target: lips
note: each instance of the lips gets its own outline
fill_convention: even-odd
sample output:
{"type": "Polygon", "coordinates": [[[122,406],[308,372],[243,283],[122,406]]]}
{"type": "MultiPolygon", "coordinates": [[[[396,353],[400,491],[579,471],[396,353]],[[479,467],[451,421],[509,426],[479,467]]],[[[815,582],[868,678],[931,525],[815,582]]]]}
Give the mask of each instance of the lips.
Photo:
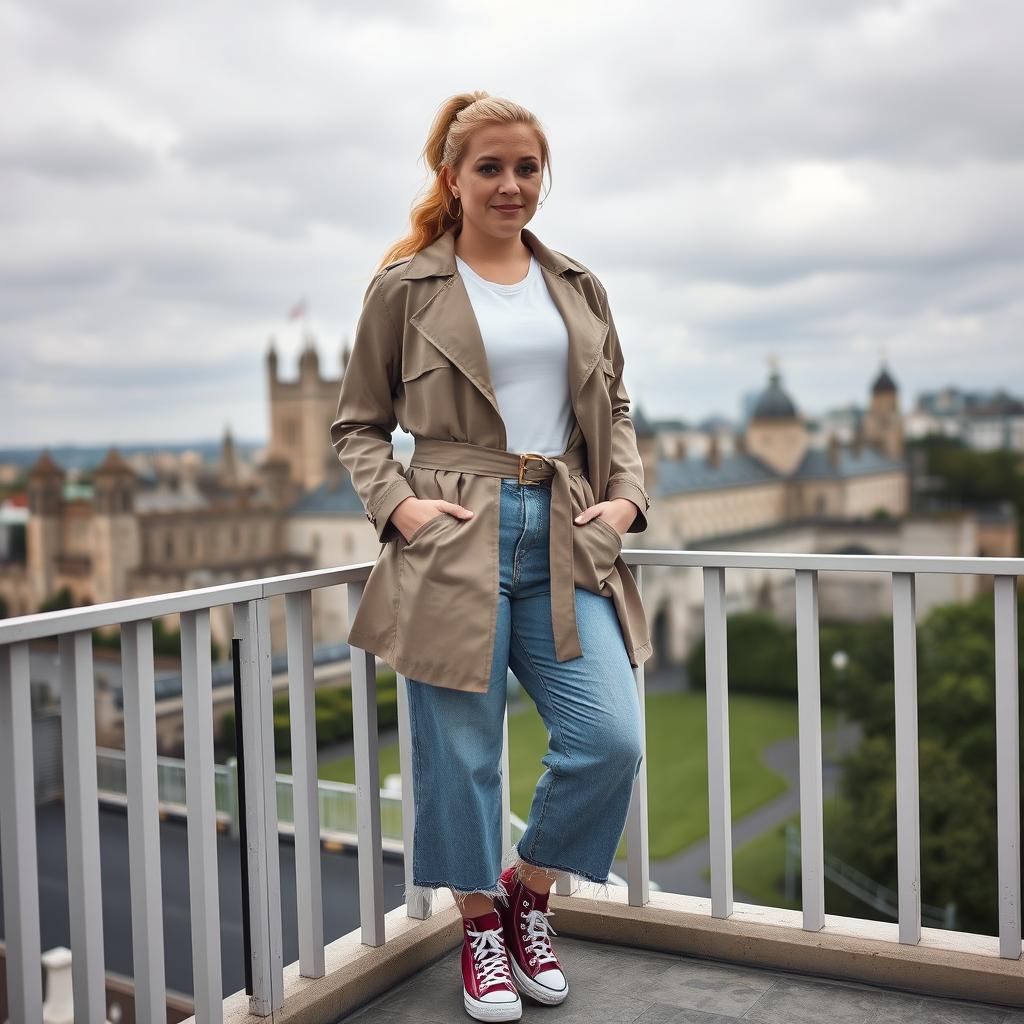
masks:
{"type": "Polygon", "coordinates": [[[521,205],[496,205],[494,208],[505,211],[511,211],[523,208],[521,205]]]}

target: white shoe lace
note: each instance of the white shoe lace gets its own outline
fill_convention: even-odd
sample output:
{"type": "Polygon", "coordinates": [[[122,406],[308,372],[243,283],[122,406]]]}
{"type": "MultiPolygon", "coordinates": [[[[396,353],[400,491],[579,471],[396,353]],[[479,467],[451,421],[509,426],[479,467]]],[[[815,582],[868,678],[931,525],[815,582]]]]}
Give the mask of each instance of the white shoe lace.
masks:
{"type": "Polygon", "coordinates": [[[466,930],[471,940],[471,950],[475,964],[480,974],[480,986],[481,990],[493,984],[507,981],[511,986],[511,978],[502,928],[476,930],[468,925],[466,930]]]}
{"type": "Polygon", "coordinates": [[[557,934],[545,918],[552,916],[554,912],[545,912],[538,909],[534,909],[527,913],[521,913],[521,917],[526,918],[527,923],[524,940],[528,947],[531,954],[530,964],[553,962],[557,963],[557,958],[552,949],[548,936],[557,934]]]}

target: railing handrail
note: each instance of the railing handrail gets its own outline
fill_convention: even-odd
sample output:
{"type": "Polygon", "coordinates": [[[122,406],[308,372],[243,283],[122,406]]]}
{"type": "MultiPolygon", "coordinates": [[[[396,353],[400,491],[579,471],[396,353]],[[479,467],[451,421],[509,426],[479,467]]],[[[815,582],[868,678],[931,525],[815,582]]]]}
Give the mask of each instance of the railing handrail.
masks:
{"type": "Polygon", "coordinates": [[[149,619],[180,612],[206,610],[215,607],[365,580],[373,566],[372,561],[338,567],[257,579],[203,588],[141,597],[9,618],[0,621],[0,645],[55,637],[69,633],[149,619]]]}
{"type": "MultiPolygon", "coordinates": [[[[350,620],[358,613],[373,561],[21,617],[0,622],[0,817],[16,826],[0,830],[8,936],[8,997],[17,1019],[41,1017],[40,954],[32,759],[29,640],[58,637],[71,943],[82,976],[74,991],[76,1017],[103,1018],[103,936],[91,628],[121,624],[129,849],[137,1003],[158,1019],[165,989],[160,872],[153,618],[180,613],[190,908],[195,1002],[199,1024],[218,1024],[223,1019],[212,715],[211,609],[230,604],[233,634],[240,644],[245,771],[253,988],[248,1012],[267,1017],[284,1005],[284,984],[270,615],[268,597],[284,597],[287,634],[299,975],[319,979],[325,972],[313,664],[313,589],[345,585],[350,620]]],[[[993,576],[995,663],[999,956],[1021,958],[1019,752],[1018,577],[1024,577],[1024,558],[810,554],[627,548],[621,554],[642,593],[645,566],[699,568],[703,577],[712,917],[733,915],[732,836],[726,578],[730,568],[793,572],[796,630],[802,928],[815,933],[826,925],[818,575],[836,570],[891,575],[895,713],[898,941],[911,946],[922,941],[921,864],[917,691],[916,574],[928,573],[993,576]]],[[[384,945],[385,928],[375,655],[352,646],[351,670],[360,935],[365,945],[384,945]]],[[[634,785],[626,826],[628,903],[639,908],[650,902],[644,668],[634,668],[646,752],[634,785]]],[[[409,918],[430,917],[430,891],[411,884],[412,806],[407,800],[402,809],[409,918]]],[[[402,790],[412,792],[411,738],[405,687],[397,686],[402,790]]],[[[506,708],[502,762],[502,849],[511,847],[506,708]]],[[[555,892],[569,894],[568,879],[558,879],[555,892]]]]}
{"type": "MultiPolygon", "coordinates": [[[[314,570],[178,592],[167,593],[10,618],[0,621],[0,645],[54,637],[81,630],[92,629],[173,614],[366,580],[375,563],[363,562],[338,567],[314,570]]],[[[1011,558],[920,555],[817,554],[674,549],[623,548],[622,558],[628,565],[703,568],[753,568],[790,570],[956,574],[1024,577],[1024,558],[1011,558]]]]}

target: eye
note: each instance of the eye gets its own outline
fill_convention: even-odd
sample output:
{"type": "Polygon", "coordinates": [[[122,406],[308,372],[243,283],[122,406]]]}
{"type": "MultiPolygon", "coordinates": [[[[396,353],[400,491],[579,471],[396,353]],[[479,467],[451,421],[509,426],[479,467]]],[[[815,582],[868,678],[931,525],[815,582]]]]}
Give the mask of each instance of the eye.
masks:
{"type": "MultiPolygon", "coordinates": [[[[519,166],[519,171],[527,175],[531,175],[537,172],[537,166],[533,164],[524,164],[519,166]]],[[[479,171],[482,173],[491,170],[498,170],[498,165],[491,163],[480,166],[479,171]]]]}

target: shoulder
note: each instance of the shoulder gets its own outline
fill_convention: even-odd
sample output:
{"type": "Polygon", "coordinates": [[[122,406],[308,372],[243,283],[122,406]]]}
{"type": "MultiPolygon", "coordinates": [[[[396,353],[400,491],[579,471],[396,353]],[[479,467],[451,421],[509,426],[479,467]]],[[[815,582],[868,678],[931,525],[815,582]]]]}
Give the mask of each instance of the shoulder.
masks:
{"type": "Polygon", "coordinates": [[[597,275],[591,268],[574,257],[556,250],[550,250],[571,265],[565,272],[565,276],[574,280],[575,285],[591,303],[592,307],[600,309],[607,304],[607,293],[603,284],[597,275]]]}
{"type": "Polygon", "coordinates": [[[402,270],[410,261],[412,257],[407,257],[392,262],[376,271],[368,284],[364,296],[364,303],[370,299],[371,295],[376,293],[379,298],[387,304],[388,299],[399,286],[402,270]]]}

